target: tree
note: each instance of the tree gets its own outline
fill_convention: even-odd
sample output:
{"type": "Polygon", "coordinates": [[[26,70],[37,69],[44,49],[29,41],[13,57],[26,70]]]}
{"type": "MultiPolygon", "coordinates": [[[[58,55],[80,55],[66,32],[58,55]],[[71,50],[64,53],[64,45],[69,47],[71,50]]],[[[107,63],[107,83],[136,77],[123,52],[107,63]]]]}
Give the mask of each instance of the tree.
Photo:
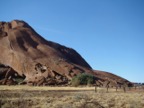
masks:
{"type": "Polygon", "coordinates": [[[95,78],[93,75],[85,73],[81,73],[83,74],[78,74],[78,75],[72,78],[72,85],[74,86],[83,85],[94,84],[95,78]]]}

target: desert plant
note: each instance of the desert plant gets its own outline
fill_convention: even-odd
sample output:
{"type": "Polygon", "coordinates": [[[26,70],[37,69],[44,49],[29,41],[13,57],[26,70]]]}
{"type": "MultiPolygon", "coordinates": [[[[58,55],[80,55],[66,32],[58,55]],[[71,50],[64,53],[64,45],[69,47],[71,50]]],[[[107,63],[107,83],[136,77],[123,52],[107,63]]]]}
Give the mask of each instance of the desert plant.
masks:
{"type": "Polygon", "coordinates": [[[14,77],[14,81],[19,84],[23,82],[26,77],[25,75],[20,76],[16,74],[14,77]]]}
{"type": "Polygon", "coordinates": [[[73,77],[71,82],[72,86],[76,87],[80,85],[80,81],[77,77],[73,77]]]}
{"type": "Polygon", "coordinates": [[[24,82],[23,81],[24,79],[20,77],[21,78],[15,78],[14,80],[18,83],[24,82]]]}
{"type": "Polygon", "coordinates": [[[82,73],[83,74],[78,74],[78,75],[72,78],[72,80],[71,84],[74,86],[82,85],[86,85],[93,84],[94,83],[94,79],[95,77],[94,76],[90,74],[82,73]]]}

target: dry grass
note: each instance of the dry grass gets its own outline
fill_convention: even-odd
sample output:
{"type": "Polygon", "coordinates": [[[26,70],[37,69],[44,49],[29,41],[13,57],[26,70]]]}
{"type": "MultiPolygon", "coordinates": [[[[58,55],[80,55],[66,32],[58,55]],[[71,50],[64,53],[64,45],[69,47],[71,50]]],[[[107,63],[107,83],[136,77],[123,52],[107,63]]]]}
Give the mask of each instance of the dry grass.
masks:
{"type": "Polygon", "coordinates": [[[18,86],[0,86],[0,90],[32,90],[30,91],[41,90],[43,91],[48,90],[71,90],[69,91],[74,90],[94,90],[94,87],[57,87],[53,86],[55,87],[45,86],[39,86],[41,87],[37,86],[30,86],[22,85],[24,86],[20,85],[16,85],[18,86]]]}
{"type": "Polygon", "coordinates": [[[142,91],[140,92],[132,91],[124,93],[120,90],[117,92],[114,91],[116,90],[111,89],[108,94],[104,88],[98,88],[97,93],[94,92],[94,87],[68,87],[40,87],[20,86],[0,86],[0,108],[144,108],[144,92],[142,91]]]}

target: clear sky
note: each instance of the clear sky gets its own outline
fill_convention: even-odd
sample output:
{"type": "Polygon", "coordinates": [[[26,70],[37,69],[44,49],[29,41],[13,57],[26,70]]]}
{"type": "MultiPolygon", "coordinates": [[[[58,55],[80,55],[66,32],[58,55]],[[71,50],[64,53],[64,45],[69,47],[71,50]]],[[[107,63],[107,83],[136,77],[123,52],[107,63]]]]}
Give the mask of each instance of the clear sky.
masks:
{"type": "Polygon", "coordinates": [[[41,35],[46,39],[56,42],[69,47],[74,48],[77,52],[81,54],[86,61],[91,65],[93,69],[100,70],[108,71],[123,77],[131,81],[136,82],[144,82],[144,0],[0,0],[0,21],[10,21],[16,19],[24,20],[28,23],[41,35]]]}

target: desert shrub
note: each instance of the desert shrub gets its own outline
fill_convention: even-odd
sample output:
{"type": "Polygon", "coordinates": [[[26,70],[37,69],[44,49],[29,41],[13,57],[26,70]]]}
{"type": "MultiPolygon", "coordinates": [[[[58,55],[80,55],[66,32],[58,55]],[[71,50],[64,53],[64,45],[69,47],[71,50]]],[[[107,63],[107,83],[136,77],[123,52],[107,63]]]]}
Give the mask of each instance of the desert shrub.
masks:
{"type": "Polygon", "coordinates": [[[17,74],[16,73],[13,77],[14,81],[19,84],[23,82],[25,80],[26,76],[24,75],[21,76],[17,74]]]}
{"type": "Polygon", "coordinates": [[[18,84],[24,81],[24,78],[19,76],[20,77],[16,77],[13,79],[17,82],[15,83],[19,83],[18,84]]]}
{"type": "Polygon", "coordinates": [[[15,81],[18,83],[22,82],[24,80],[21,78],[15,78],[15,81]]]}
{"type": "Polygon", "coordinates": [[[73,77],[71,82],[72,86],[75,86],[76,87],[80,85],[80,81],[77,77],[73,77]]]}
{"type": "Polygon", "coordinates": [[[83,73],[81,74],[76,75],[78,76],[73,77],[71,82],[72,86],[84,85],[93,84],[94,83],[94,79],[95,77],[94,76],[90,74],[83,73]]]}

